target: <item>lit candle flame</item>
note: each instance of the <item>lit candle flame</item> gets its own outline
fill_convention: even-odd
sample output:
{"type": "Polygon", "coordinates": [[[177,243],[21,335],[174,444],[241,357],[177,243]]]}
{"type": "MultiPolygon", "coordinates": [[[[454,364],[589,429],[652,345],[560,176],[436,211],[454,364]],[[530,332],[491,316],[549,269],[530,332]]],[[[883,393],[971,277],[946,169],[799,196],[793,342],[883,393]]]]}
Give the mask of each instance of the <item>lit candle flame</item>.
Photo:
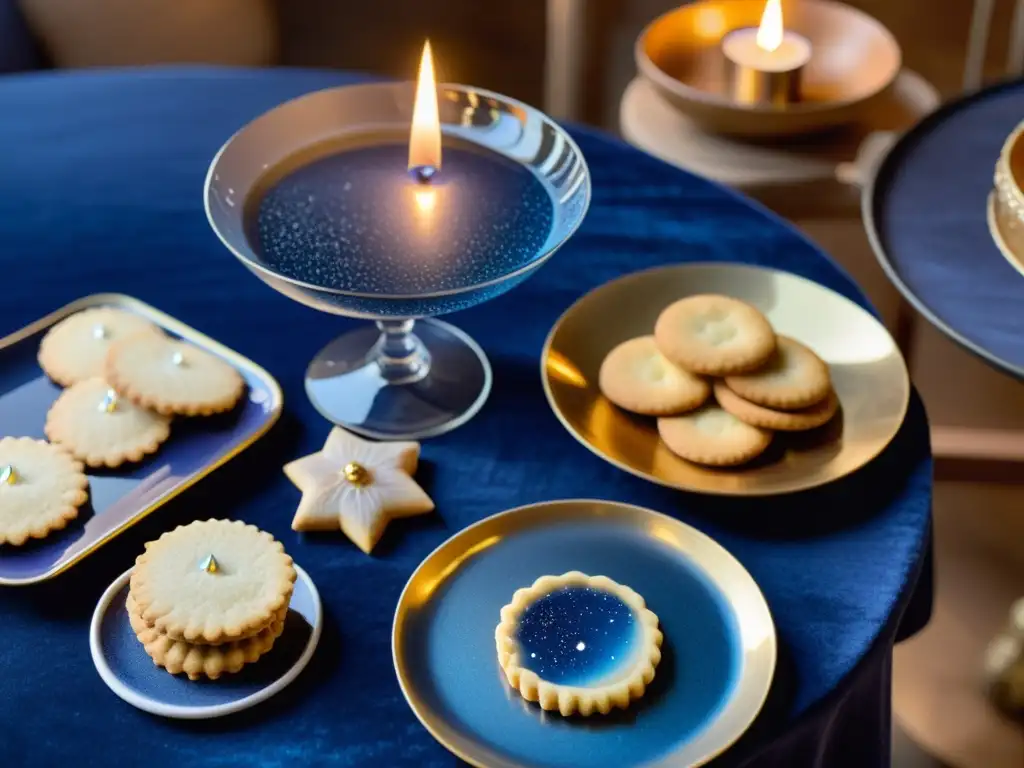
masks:
{"type": "Polygon", "coordinates": [[[416,90],[409,147],[409,170],[418,172],[421,178],[426,179],[441,167],[441,135],[435,76],[430,44],[428,40],[424,46],[421,59],[416,90]]]}
{"type": "Polygon", "coordinates": [[[782,44],[784,33],[784,27],[781,0],[767,0],[756,37],[756,45],[767,52],[774,52],[782,44]]]}

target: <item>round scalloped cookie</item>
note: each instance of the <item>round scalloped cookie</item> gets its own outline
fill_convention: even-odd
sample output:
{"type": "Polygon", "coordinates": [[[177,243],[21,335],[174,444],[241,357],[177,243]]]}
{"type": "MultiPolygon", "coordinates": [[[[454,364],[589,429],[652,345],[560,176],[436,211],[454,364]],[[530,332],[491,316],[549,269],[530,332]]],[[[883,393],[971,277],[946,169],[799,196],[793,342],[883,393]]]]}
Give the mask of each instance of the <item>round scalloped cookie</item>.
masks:
{"type": "Polygon", "coordinates": [[[89,466],[115,468],[126,462],[138,462],[148,455],[156,452],[170,435],[170,419],[141,407],[119,396],[101,379],[95,378],[79,382],[66,389],[53,404],[47,414],[44,432],[50,440],[61,445],[89,466]]]}
{"type": "Polygon", "coordinates": [[[658,419],[658,429],[661,439],[671,451],[682,458],[695,463],[708,466],[734,466],[742,464],[755,458],[766,450],[772,439],[772,433],[768,430],[752,426],[716,404],[709,404],[691,413],[658,419]]]}
{"type": "Polygon", "coordinates": [[[43,538],[52,532],[63,528],[79,514],[79,509],[88,499],[88,481],[82,464],[74,459],[66,450],[43,441],[25,437],[5,437],[0,440],[0,544],[20,546],[32,538],[43,538]]]}
{"type": "Polygon", "coordinates": [[[774,410],[750,402],[742,398],[721,382],[716,382],[714,389],[716,398],[721,407],[743,422],[755,428],[783,431],[805,431],[819,427],[831,420],[837,411],[839,404],[837,396],[830,390],[825,399],[807,408],[789,411],[774,410]]]}
{"type": "Polygon", "coordinates": [[[172,674],[184,673],[193,681],[204,677],[215,680],[225,673],[237,673],[247,664],[253,663],[272,649],[276,640],[283,632],[285,621],[283,616],[274,619],[268,626],[252,637],[219,645],[192,644],[185,641],[171,639],[146,623],[139,613],[130,593],[126,605],[131,626],[146,652],[156,664],[172,674]]]}
{"type": "Polygon", "coordinates": [[[239,402],[245,390],[245,381],[236,369],[220,358],[189,343],[165,337],[158,339],[136,336],[113,345],[108,352],[105,367],[106,378],[117,391],[139,405],[166,415],[205,416],[230,410],[239,402]]]}
{"type": "Polygon", "coordinates": [[[621,408],[639,414],[658,416],[684,412],[702,404],[710,396],[710,385],[704,379],[678,367],[666,359],[658,350],[653,335],[628,340],[618,345],[605,357],[599,372],[599,388],[606,397],[621,408]]]}
{"type": "Polygon", "coordinates": [[[642,697],[660,661],[662,638],[658,617],[646,607],[644,599],[633,590],[604,576],[591,576],[575,571],[556,576],[543,576],[528,587],[516,590],[510,603],[503,607],[495,635],[499,663],[511,687],[527,700],[537,702],[543,710],[558,711],[562,716],[607,714],[614,708],[626,709],[631,702],[642,697]]]}
{"type": "Polygon", "coordinates": [[[130,581],[130,589],[141,617],[159,632],[173,639],[191,643],[214,644],[246,638],[260,632],[291,599],[296,574],[291,557],[285,553],[283,545],[267,533],[240,521],[209,520],[178,527],[146,545],[146,551],[138,557],[130,581]],[[212,572],[202,566],[212,554],[218,567],[212,572]]]}
{"type": "Polygon", "coordinates": [[[792,410],[806,408],[821,402],[827,398],[832,387],[828,366],[808,347],[788,337],[778,335],[776,350],[770,359],[758,371],[726,377],[725,382],[730,389],[745,400],[764,407],[782,410],[792,410]]]}
{"type": "Polygon", "coordinates": [[[723,376],[755,370],[770,358],[776,347],[775,334],[769,322],[759,310],[741,301],[723,295],[703,294],[685,298],[675,302],[661,312],[656,322],[654,334],[659,349],[670,361],[696,374],[715,376],[723,376]]]}
{"type": "Polygon", "coordinates": [[[164,335],[161,329],[147,319],[127,311],[109,307],[98,307],[84,310],[71,315],[54,325],[42,339],[38,354],[38,363],[52,380],[65,387],[90,378],[103,376],[106,356],[112,344],[127,337],[140,334],[159,339],[164,335]]]}

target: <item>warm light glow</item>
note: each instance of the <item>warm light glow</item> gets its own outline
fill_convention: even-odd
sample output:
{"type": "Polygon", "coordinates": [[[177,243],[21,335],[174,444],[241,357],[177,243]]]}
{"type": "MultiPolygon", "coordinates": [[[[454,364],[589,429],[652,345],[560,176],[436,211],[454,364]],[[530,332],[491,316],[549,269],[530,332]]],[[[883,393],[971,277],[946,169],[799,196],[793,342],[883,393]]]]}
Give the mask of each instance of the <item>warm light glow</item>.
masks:
{"type": "Polygon", "coordinates": [[[436,206],[436,189],[432,187],[414,190],[414,198],[416,206],[420,213],[424,214],[428,214],[433,211],[436,206]]]}
{"type": "Polygon", "coordinates": [[[783,40],[784,32],[783,14],[780,0],[767,0],[756,38],[757,45],[765,51],[772,52],[779,48],[783,40]]]}
{"type": "Polygon", "coordinates": [[[548,354],[547,365],[548,371],[552,378],[579,389],[586,389],[587,381],[581,371],[565,356],[551,349],[548,354]]]}
{"type": "Polygon", "coordinates": [[[694,28],[697,35],[701,38],[710,41],[719,40],[726,31],[727,24],[725,14],[722,8],[714,5],[704,5],[696,9],[694,28]]]}
{"type": "Polygon", "coordinates": [[[422,580],[413,596],[415,600],[412,607],[417,607],[426,603],[435,590],[453,573],[465,562],[477,554],[500,542],[501,536],[493,535],[467,548],[465,552],[454,558],[433,578],[426,577],[422,580]]]}
{"type": "Polygon", "coordinates": [[[441,169],[441,136],[435,74],[429,41],[424,46],[421,59],[416,90],[409,148],[409,169],[424,168],[441,169]]]}

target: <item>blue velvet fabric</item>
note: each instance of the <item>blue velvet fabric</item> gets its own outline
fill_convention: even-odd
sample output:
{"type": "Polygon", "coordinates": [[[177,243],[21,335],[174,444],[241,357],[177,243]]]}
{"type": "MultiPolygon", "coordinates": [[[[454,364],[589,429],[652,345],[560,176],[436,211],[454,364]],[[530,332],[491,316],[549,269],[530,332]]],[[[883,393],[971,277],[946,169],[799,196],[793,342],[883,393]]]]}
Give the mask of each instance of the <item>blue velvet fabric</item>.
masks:
{"type": "Polygon", "coordinates": [[[909,296],[937,327],[1005,372],[1024,378],[1024,278],[1007,262],[991,239],[986,221],[986,200],[993,186],[993,171],[1003,143],[1024,116],[1024,81],[998,85],[944,107],[908,134],[880,168],[871,209],[882,252],[909,296]]]}
{"type": "Polygon", "coordinates": [[[504,508],[541,500],[585,496],[633,502],[677,516],[714,536],[740,559],[762,586],[778,626],[782,654],[773,691],[753,730],[714,765],[862,768],[889,764],[889,653],[898,633],[917,629],[928,616],[931,468],[925,413],[916,395],[896,442],[863,471],[817,491],[769,499],[712,498],[669,491],[620,472],[577,445],[548,410],[539,381],[538,360],[544,337],[560,313],[587,290],[630,271],[685,260],[740,260],[792,270],[864,304],[864,296],[845,274],[791,228],[732,192],[663,164],[595,131],[572,130],[593,170],[594,203],[581,232],[535,276],[508,295],[450,318],[480,341],[494,366],[494,390],[480,415],[451,434],[425,442],[419,479],[437,503],[437,514],[394,523],[371,558],[337,536],[301,537],[288,527],[299,495],[280,470],[286,461],[319,448],[329,430],[303,394],[303,372],[313,353],[350,323],[307,309],[271,291],[237,264],[209,230],[202,208],[202,183],[211,157],[232,132],[265,110],[302,92],[352,81],[341,73],[181,68],[160,70],[19,76],[0,81],[0,259],[0,336],[79,296],[102,291],[122,291],[148,301],[264,365],[284,386],[286,409],[280,424],[256,446],[52,583],[0,593],[0,739],[6,765],[129,763],[142,754],[146,765],[200,768],[229,765],[451,766],[457,762],[419,725],[403,699],[391,665],[390,634],[393,607],[407,578],[422,558],[457,529],[504,508]],[[326,612],[326,630],[310,668],[284,694],[253,710],[210,722],[174,722],[147,716],[114,697],[92,668],[87,641],[88,619],[103,589],[134,560],[145,542],[177,524],[208,516],[237,516],[275,533],[320,586],[326,612]]]}

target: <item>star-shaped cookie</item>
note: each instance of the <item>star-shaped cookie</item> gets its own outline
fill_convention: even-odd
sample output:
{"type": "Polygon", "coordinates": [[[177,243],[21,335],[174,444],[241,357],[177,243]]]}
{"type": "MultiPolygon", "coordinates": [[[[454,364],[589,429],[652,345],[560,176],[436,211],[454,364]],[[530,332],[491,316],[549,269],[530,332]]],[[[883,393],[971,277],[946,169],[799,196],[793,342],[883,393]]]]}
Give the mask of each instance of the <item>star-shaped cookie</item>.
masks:
{"type": "Polygon", "coordinates": [[[336,426],[330,433],[322,450],[291,462],[284,467],[284,473],[304,493],[291,526],[296,531],[340,530],[364,552],[369,553],[379,540],[390,519],[421,514],[434,510],[434,503],[412,478],[418,464],[419,444],[415,442],[378,443],[364,440],[336,426]]]}

